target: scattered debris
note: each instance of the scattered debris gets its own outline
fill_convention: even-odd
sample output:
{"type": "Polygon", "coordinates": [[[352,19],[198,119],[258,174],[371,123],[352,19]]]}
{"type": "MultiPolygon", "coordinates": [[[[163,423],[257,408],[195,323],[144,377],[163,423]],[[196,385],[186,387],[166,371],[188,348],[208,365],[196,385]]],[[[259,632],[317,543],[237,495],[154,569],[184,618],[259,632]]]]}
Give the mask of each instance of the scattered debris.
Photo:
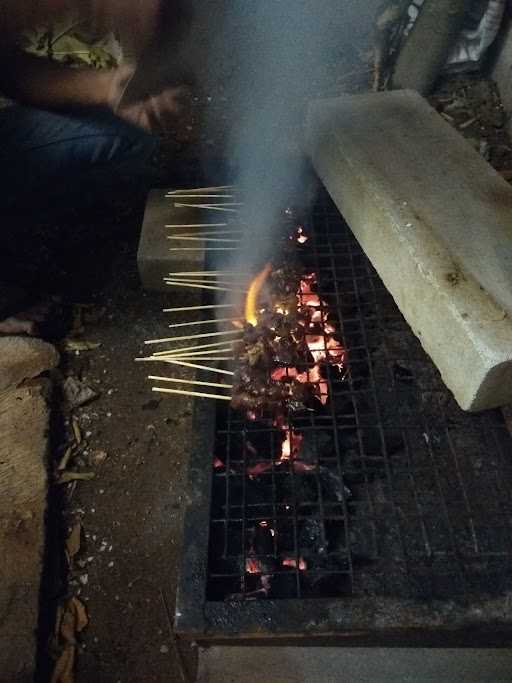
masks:
{"type": "Polygon", "coordinates": [[[80,445],[82,442],[82,436],[81,431],[78,420],[79,419],[74,416],[73,415],[72,422],[72,427],[75,439],[77,445],[80,445]]]}
{"type": "Polygon", "coordinates": [[[84,405],[89,402],[98,398],[99,394],[84,382],[79,380],[73,376],[68,376],[64,382],[63,387],[63,391],[65,399],[69,407],[73,409],[84,405]]]}
{"type": "Polygon", "coordinates": [[[72,454],[73,449],[70,445],[66,450],[64,454],[59,462],[57,469],[59,471],[63,471],[66,469],[72,454]]]}
{"type": "Polygon", "coordinates": [[[103,450],[94,450],[90,455],[90,460],[92,464],[97,467],[101,466],[108,458],[108,453],[103,450]]]}
{"type": "Polygon", "coordinates": [[[89,351],[97,349],[101,347],[101,343],[84,340],[75,339],[71,338],[66,338],[64,341],[64,350],[71,352],[80,352],[89,351]]]}
{"type": "Polygon", "coordinates": [[[95,478],[95,472],[86,472],[68,471],[64,471],[59,477],[57,483],[62,484],[80,480],[89,481],[95,478]]]}

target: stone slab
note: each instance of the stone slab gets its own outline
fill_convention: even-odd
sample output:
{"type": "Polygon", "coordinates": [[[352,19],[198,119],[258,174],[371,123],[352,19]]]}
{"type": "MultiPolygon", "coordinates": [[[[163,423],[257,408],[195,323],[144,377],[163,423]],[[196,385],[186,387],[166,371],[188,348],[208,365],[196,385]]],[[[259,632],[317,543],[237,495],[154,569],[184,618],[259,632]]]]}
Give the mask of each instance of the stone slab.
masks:
{"type": "Polygon", "coordinates": [[[464,410],[476,411],[512,403],[512,189],[470,145],[417,94],[409,90],[343,97],[314,103],[310,108],[307,133],[309,151],[316,171],[428,354],[440,370],[442,378],[464,410]]]}
{"type": "Polygon", "coordinates": [[[195,232],[195,228],[186,229],[166,228],[167,225],[184,225],[220,222],[218,214],[212,218],[212,211],[179,205],[190,203],[205,202],[209,200],[180,199],[175,201],[165,196],[170,190],[158,189],[150,192],[147,203],[140,239],[137,259],[139,272],[144,289],[169,292],[169,288],[162,280],[171,272],[204,270],[204,241],[192,242],[185,240],[169,240],[168,236],[174,232],[195,232]],[[197,248],[197,251],[169,251],[172,243],[173,249],[190,248],[197,248]]]}
{"type": "Polygon", "coordinates": [[[352,683],[428,683],[449,681],[453,683],[509,683],[512,666],[512,649],[434,649],[322,647],[214,647],[200,651],[197,683],[340,683],[344,681],[352,683]]]}
{"type": "Polygon", "coordinates": [[[511,118],[512,110],[512,20],[510,16],[506,17],[496,43],[492,50],[493,54],[493,61],[491,74],[492,78],[496,81],[504,108],[508,115],[507,129],[510,136],[512,133],[512,120],[511,118]]]}
{"type": "Polygon", "coordinates": [[[56,349],[51,345],[39,339],[16,336],[10,337],[0,337],[0,391],[12,386],[17,386],[26,379],[35,377],[57,366],[60,358],[56,349]]]}
{"type": "Polygon", "coordinates": [[[49,383],[46,379],[27,380],[22,386],[0,391],[0,644],[0,681],[33,681],[36,662],[39,598],[45,543],[45,516],[47,500],[47,459],[49,416],[48,400],[49,383]]]}

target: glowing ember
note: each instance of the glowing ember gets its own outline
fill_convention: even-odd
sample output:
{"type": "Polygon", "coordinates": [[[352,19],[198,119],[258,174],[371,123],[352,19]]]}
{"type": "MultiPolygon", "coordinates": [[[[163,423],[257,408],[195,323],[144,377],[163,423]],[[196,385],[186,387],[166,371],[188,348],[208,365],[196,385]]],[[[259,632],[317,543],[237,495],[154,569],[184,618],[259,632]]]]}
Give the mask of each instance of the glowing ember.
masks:
{"type": "MultiPolygon", "coordinates": [[[[297,560],[293,558],[284,558],[281,564],[285,567],[297,568],[297,560]]],[[[303,558],[299,558],[298,563],[298,567],[301,572],[307,570],[307,563],[303,558]]]]}
{"type": "Polygon", "coordinates": [[[281,460],[288,460],[296,458],[297,456],[304,438],[303,435],[290,429],[289,427],[284,427],[286,435],[283,443],[282,448],[281,460]]]}
{"type": "Polygon", "coordinates": [[[257,315],[257,310],[258,298],[262,288],[272,269],[271,264],[267,264],[263,270],[254,278],[250,285],[246,300],[245,309],[245,320],[254,326],[256,325],[258,320],[257,315]]]}
{"type": "Polygon", "coordinates": [[[261,565],[257,559],[253,557],[247,557],[246,560],[245,571],[249,574],[261,574],[262,570],[261,565]]]}

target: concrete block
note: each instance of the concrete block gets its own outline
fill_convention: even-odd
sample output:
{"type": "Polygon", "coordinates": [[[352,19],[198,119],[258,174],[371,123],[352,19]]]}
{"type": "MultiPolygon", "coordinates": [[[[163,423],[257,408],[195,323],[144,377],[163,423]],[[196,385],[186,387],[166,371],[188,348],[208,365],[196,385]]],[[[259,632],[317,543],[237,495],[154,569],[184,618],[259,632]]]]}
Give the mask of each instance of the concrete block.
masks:
{"type": "Polygon", "coordinates": [[[137,259],[139,272],[143,287],[149,290],[163,291],[169,294],[169,289],[162,280],[171,272],[204,270],[204,241],[169,240],[168,235],[178,232],[194,232],[197,228],[183,229],[166,228],[167,225],[192,225],[221,222],[219,218],[220,212],[183,206],[188,203],[207,202],[208,200],[179,199],[175,200],[166,197],[168,190],[157,189],[152,191],[148,198],[140,239],[137,259]],[[198,249],[193,251],[170,251],[171,248],[178,249],[198,249]]]}
{"type": "Polygon", "coordinates": [[[417,94],[410,90],[343,97],[314,103],[310,108],[307,133],[309,150],[316,171],[425,349],[439,369],[444,380],[463,409],[473,411],[495,407],[512,402],[512,189],[468,143],[417,94]]]}
{"type": "Polygon", "coordinates": [[[492,78],[496,81],[504,108],[508,115],[508,120],[507,127],[509,135],[512,133],[512,120],[510,116],[512,112],[512,21],[509,16],[505,21],[497,40],[496,44],[493,48],[493,62],[491,74],[492,78]]]}
{"type": "Polygon", "coordinates": [[[26,379],[35,377],[57,366],[60,359],[58,352],[53,346],[39,339],[12,336],[14,337],[0,337],[0,391],[12,386],[17,386],[26,379]]]}

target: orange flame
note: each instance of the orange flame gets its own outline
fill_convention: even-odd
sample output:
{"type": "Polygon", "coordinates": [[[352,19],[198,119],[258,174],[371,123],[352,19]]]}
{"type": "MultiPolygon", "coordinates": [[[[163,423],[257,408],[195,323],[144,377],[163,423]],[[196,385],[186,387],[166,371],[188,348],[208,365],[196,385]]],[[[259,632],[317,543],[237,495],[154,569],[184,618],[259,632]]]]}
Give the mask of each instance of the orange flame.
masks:
{"type": "Polygon", "coordinates": [[[254,326],[257,324],[257,307],[259,294],[272,269],[271,264],[267,264],[263,270],[253,279],[249,288],[246,300],[245,309],[245,317],[246,321],[254,326]]]}

